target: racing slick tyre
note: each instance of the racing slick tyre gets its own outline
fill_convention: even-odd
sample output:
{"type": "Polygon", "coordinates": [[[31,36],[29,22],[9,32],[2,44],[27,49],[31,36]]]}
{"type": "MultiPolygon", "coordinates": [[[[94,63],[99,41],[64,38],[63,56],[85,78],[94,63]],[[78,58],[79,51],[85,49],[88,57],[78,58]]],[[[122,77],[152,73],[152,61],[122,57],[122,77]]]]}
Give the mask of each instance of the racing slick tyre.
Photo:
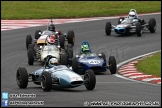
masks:
{"type": "Polygon", "coordinates": [[[116,60],[114,56],[110,56],[109,59],[109,69],[111,73],[111,74],[115,74],[117,69],[116,62],[116,60]]]}
{"type": "Polygon", "coordinates": [[[72,70],[77,73],[78,73],[78,62],[76,57],[73,57],[72,60],[72,70]]]}
{"type": "Polygon", "coordinates": [[[34,48],[35,44],[29,44],[28,47],[29,50],[30,48],[33,49],[34,53],[34,56],[36,56],[36,54],[34,48]]]}
{"type": "Polygon", "coordinates": [[[27,35],[26,40],[26,47],[28,50],[28,45],[32,43],[32,39],[31,35],[27,35]]]}
{"type": "Polygon", "coordinates": [[[136,25],[136,30],[137,36],[141,36],[142,34],[142,26],[140,22],[137,22],[136,25]]]}
{"type": "Polygon", "coordinates": [[[67,49],[68,61],[68,63],[71,67],[72,63],[73,53],[73,50],[70,48],[67,49]]]}
{"type": "Polygon", "coordinates": [[[67,36],[68,44],[72,44],[74,46],[75,41],[75,37],[74,32],[75,31],[72,30],[68,31],[68,32],[67,36]]]}
{"type": "Polygon", "coordinates": [[[61,54],[60,57],[60,64],[62,65],[66,65],[67,67],[68,63],[68,59],[66,54],[61,54]]]}
{"type": "Polygon", "coordinates": [[[43,90],[46,91],[50,91],[52,88],[52,81],[51,74],[48,72],[43,72],[41,78],[42,79],[41,84],[43,90]]]}
{"type": "Polygon", "coordinates": [[[150,18],[149,23],[149,29],[151,33],[155,33],[156,29],[156,20],[154,18],[150,18]]]}
{"type": "Polygon", "coordinates": [[[111,33],[111,31],[112,27],[110,22],[107,22],[106,25],[105,30],[107,36],[108,34],[108,37],[111,33]]]}
{"type": "Polygon", "coordinates": [[[118,20],[118,24],[122,24],[121,23],[125,18],[124,17],[120,17],[118,20]]]}
{"type": "Polygon", "coordinates": [[[73,47],[72,44],[67,44],[66,49],[67,47],[67,51],[70,47],[73,51],[73,47]]]}
{"type": "Polygon", "coordinates": [[[60,47],[64,49],[65,47],[65,37],[62,35],[60,35],[59,38],[60,43],[60,47]]]}
{"type": "Polygon", "coordinates": [[[26,68],[22,67],[19,67],[17,71],[16,76],[17,85],[21,88],[26,88],[28,84],[28,74],[26,68]]]}
{"type": "Polygon", "coordinates": [[[34,49],[34,44],[29,44],[28,47],[28,49],[31,49],[29,48],[34,49]]]}
{"type": "Polygon", "coordinates": [[[93,90],[95,87],[96,83],[96,79],[94,71],[90,69],[86,70],[86,71],[84,75],[84,84],[88,91],[89,90],[93,90]]]}
{"type": "Polygon", "coordinates": [[[35,33],[35,39],[39,39],[39,37],[42,36],[38,33],[42,31],[40,30],[36,30],[35,33]]]}
{"type": "Polygon", "coordinates": [[[34,61],[34,49],[33,48],[29,48],[27,52],[28,58],[28,63],[29,65],[33,65],[34,61]]]}

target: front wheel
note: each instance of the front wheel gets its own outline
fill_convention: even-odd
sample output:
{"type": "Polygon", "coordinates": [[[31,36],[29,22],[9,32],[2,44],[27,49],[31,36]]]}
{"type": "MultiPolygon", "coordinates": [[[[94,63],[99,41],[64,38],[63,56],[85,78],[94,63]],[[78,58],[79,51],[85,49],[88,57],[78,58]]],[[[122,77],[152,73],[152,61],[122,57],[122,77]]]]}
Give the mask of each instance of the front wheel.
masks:
{"type": "Polygon", "coordinates": [[[117,69],[116,62],[116,60],[114,56],[110,56],[109,59],[109,69],[111,73],[111,74],[115,74],[117,69]]]}
{"type": "Polygon", "coordinates": [[[108,37],[111,33],[111,31],[112,27],[110,22],[107,22],[105,28],[106,35],[108,35],[108,37]]]}
{"type": "Polygon", "coordinates": [[[84,75],[84,82],[85,86],[87,89],[88,90],[93,90],[95,87],[96,83],[96,79],[95,74],[93,70],[89,69],[88,71],[87,69],[84,75]]]}
{"type": "Polygon", "coordinates": [[[52,81],[51,74],[48,72],[43,72],[41,78],[42,78],[41,85],[43,90],[46,91],[50,91],[52,88],[52,81]]]}
{"type": "Polygon", "coordinates": [[[141,36],[142,34],[142,26],[140,22],[137,22],[136,25],[136,30],[137,36],[141,36]]]}
{"type": "Polygon", "coordinates": [[[26,88],[28,84],[28,74],[26,68],[22,67],[19,67],[17,71],[16,76],[17,85],[21,88],[26,88]]]}

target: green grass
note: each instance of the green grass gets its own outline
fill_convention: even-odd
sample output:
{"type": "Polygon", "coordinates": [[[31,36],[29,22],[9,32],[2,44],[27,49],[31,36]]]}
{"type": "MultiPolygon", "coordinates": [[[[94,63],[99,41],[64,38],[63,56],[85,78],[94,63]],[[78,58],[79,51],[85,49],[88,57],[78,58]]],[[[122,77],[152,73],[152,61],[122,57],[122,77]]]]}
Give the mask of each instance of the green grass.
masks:
{"type": "Polygon", "coordinates": [[[106,16],[119,15],[128,14],[129,10],[134,8],[135,9],[137,10],[137,13],[142,13],[157,12],[161,12],[161,1],[1,1],[1,19],[41,19],[60,18],[72,18],[91,17],[96,17],[100,16],[101,17],[106,16]]]}
{"type": "Polygon", "coordinates": [[[161,77],[161,52],[159,52],[157,53],[152,56],[138,62],[136,65],[137,70],[144,73],[151,75],[153,75],[161,77]]]}

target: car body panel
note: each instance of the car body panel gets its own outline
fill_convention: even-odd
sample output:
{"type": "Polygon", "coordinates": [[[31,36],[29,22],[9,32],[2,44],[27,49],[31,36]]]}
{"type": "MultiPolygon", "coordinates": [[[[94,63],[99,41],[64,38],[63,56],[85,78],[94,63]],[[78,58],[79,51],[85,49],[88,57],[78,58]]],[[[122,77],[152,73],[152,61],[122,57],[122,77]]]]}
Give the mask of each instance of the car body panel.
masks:
{"type": "Polygon", "coordinates": [[[43,60],[49,55],[51,55],[57,58],[59,62],[60,58],[60,52],[56,45],[47,45],[43,47],[40,52],[41,57],[41,61],[45,61],[43,60]]]}
{"type": "Polygon", "coordinates": [[[120,34],[125,34],[131,32],[136,32],[136,30],[131,28],[134,28],[131,26],[135,26],[135,23],[139,22],[137,21],[129,18],[125,18],[121,23],[122,24],[118,24],[116,27],[115,25],[114,31],[115,33],[120,34]]]}
{"type": "Polygon", "coordinates": [[[78,58],[79,67],[79,71],[84,72],[89,69],[91,69],[95,72],[105,72],[107,69],[106,65],[106,61],[103,60],[103,58],[99,57],[94,53],[92,53],[88,54],[84,55],[86,54],[79,55],[81,56],[78,58]]]}
{"type": "Polygon", "coordinates": [[[38,81],[41,82],[41,76],[44,71],[49,72],[51,73],[52,81],[53,83],[54,81],[57,77],[59,81],[59,85],[63,88],[71,88],[83,85],[84,83],[84,81],[82,77],[78,74],[74,72],[68,68],[64,65],[58,65],[60,66],[55,66],[49,69],[47,69],[43,68],[43,67],[37,70],[32,72],[33,75],[37,75],[38,77],[38,81]],[[80,83],[75,83],[75,82],[79,82],[80,83]]]}
{"type": "Polygon", "coordinates": [[[41,35],[39,39],[37,39],[37,44],[44,44],[47,36],[49,35],[41,35]]]}

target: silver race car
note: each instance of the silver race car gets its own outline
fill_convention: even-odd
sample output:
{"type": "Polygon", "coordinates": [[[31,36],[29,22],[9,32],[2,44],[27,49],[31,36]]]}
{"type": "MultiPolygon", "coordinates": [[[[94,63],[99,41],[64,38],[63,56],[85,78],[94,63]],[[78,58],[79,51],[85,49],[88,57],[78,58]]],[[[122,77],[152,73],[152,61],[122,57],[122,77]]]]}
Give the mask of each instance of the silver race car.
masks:
{"type": "Polygon", "coordinates": [[[68,31],[68,33],[63,33],[59,30],[56,30],[54,22],[53,22],[51,18],[51,21],[48,22],[47,30],[46,30],[42,32],[41,30],[36,30],[35,34],[35,38],[33,39],[31,35],[27,35],[26,38],[26,48],[28,49],[29,44],[33,44],[32,43],[38,46],[40,46],[44,45],[44,44],[46,37],[50,35],[54,37],[55,39],[54,43],[55,41],[55,44],[59,45],[57,44],[59,44],[61,48],[65,48],[65,41],[69,42],[67,43],[70,44],[74,45],[75,41],[75,37],[74,32],[73,30],[68,31]]]}

